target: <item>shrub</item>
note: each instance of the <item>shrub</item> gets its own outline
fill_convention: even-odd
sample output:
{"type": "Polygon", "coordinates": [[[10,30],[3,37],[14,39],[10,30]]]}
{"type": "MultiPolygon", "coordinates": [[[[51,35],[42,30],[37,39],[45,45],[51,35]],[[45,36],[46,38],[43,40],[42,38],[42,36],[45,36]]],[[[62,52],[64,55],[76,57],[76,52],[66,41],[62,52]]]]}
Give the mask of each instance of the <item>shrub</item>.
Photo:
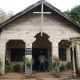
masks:
{"type": "Polygon", "coordinates": [[[21,70],[21,69],[20,65],[14,65],[13,67],[13,71],[16,72],[20,72],[21,70]]]}
{"type": "Polygon", "coordinates": [[[60,67],[60,71],[64,71],[65,69],[65,65],[62,63],[60,67]]]}
{"type": "Polygon", "coordinates": [[[72,62],[68,62],[66,65],[66,69],[70,70],[74,69],[73,68],[72,62]]]}
{"type": "Polygon", "coordinates": [[[53,69],[55,69],[55,67],[60,66],[60,60],[58,59],[54,59],[53,65],[53,69]]]}
{"type": "Polygon", "coordinates": [[[11,67],[9,62],[8,61],[7,59],[5,62],[5,70],[6,72],[10,72],[11,71],[11,67]]]}

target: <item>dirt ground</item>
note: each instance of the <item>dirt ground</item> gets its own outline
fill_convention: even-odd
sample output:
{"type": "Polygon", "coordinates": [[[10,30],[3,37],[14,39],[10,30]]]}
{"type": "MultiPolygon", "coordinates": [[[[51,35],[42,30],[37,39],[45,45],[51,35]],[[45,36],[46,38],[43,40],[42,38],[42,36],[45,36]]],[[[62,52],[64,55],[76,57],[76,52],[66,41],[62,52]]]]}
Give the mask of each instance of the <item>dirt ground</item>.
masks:
{"type": "MultiPolygon", "coordinates": [[[[50,72],[33,72],[32,76],[30,78],[26,78],[24,74],[20,73],[8,73],[0,77],[0,80],[75,80],[70,78],[73,78],[73,72],[69,71],[67,72],[63,72],[60,74],[60,78],[56,78],[54,73],[50,72]]],[[[80,80],[80,79],[74,79],[76,80],[80,80]]]]}

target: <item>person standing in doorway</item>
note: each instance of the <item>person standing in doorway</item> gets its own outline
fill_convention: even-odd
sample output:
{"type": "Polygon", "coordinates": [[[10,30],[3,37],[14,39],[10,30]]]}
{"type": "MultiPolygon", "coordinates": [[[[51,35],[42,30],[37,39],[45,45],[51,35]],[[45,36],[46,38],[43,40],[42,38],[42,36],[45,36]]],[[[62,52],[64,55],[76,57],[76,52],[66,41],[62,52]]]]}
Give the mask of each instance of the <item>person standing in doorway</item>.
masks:
{"type": "Polygon", "coordinates": [[[41,54],[39,57],[39,71],[43,70],[44,72],[45,70],[45,65],[46,57],[45,56],[41,54]]]}

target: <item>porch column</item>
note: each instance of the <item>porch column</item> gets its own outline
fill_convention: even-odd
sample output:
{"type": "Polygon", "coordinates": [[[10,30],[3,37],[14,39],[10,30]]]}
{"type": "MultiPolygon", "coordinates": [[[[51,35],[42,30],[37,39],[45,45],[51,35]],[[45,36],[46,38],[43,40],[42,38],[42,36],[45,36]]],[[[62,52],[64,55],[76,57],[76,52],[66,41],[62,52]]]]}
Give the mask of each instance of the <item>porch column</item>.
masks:
{"type": "Polygon", "coordinates": [[[59,57],[58,51],[59,53],[58,48],[58,43],[54,43],[53,41],[52,46],[52,56],[59,57]]]}
{"type": "Polygon", "coordinates": [[[80,72],[80,44],[77,44],[76,47],[76,52],[77,56],[76,54],[77,60],[78,71],[80,72]]]}
{"type": "Polygon", "coordinates": [[[60,38],[56,39],[58,38],[49,38],[49,41],[52,42],[52,58],[54,61],[53,57],[55,57],[59,58],[59,54],[58,43],[62,40],[60,38]]]}
{"type": "Polygon", "coordinates": [[[0,40],[0,59],[2,63],[1,72],[3,74],[5,74],[5,58],[6,46],[6,42],[2,40],[0,40]]]}
{"type": "MultiPolygon", "coordinates": [[[[25,52],[25,56],[28,60],[32,61],[32,43],[36,40],[34,39],[28,39],[30,40],[26,40],[26,45],[25,52]]],[[[25,76],[27,77],[31,76],[32,72],[32,64],[30,68],[28,68],[28,67],[25,63],[25,76]]],[[[26,61],[26,60],[25,59],[25,61],[26,61]]]]}
{"type": "Polygon", "coordinates": [[[75,44],[73,40],[72,43],[72,50],[73,54],[72,58],[73,62],[73,74],[75,78],[76,76],[76,69],[75,64],[75,60],[74,56],[75,56],[74,52],[74,48],[75,44]]]}
{"type": "Polygon", "coordinates": [[[71,62],[71,58],[70,51],[70,46],[69,48],[65,48],[67,49],[66,51],[67,55],[66,53],[67,57],[67,62],[71,62]]]}
{"type": "Polygon", "coordinates": [[[60,40],[54,40],[53,38],[52,45],[52,56],[58,57],[59,59],[59,53],[58,44],[60,40]]]}
{"type": "Polygon", "coordinates": [[[58,43],[55,39],[54,41],[53,38],[49,38],[49,40],[52,44],[51,48],[52,46],[52,59],[53,57],[53,56],[58,57],[58,43]]]}

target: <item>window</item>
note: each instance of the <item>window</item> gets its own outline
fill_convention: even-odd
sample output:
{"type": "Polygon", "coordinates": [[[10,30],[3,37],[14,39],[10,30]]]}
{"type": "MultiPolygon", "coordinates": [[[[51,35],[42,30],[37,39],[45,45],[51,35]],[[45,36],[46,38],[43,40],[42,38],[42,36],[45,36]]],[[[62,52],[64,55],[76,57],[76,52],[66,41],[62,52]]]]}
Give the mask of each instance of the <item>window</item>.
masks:
{"type": "Polygon", "coordinates": [[[25,49],[21,48],[12,48],[11,51],[11,61],[14,62],[18,62],[23,61],[23,57],[25,56],[25,49]]]}
{"type": "Polygon", "coordinates": [[[59,48],[59,59],[63,61],[66,61],[66,48],[59,48]]]}

